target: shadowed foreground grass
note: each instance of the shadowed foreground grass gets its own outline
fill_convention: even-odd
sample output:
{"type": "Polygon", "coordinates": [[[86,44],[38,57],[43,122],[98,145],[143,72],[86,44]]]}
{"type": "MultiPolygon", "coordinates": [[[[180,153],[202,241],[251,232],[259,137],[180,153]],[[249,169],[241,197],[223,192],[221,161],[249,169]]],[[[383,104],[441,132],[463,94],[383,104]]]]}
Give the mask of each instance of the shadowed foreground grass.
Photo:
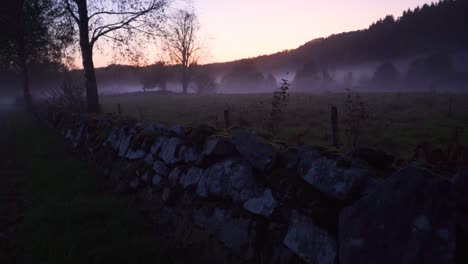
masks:
{"type": "Polygon", "coordinates": [[[24,186],[22,192],[26,209],[23,220],[18,229],[18,259],[20,263],[170,263],[177,262],[168,255],[166,245],[157,239],[148,223],[138,211],[125,199],[114,197],[99,192],[97,177],[67,152],[63,142],[51,130],[24,116],[15,117],[14,149],[13,155],[23,167],[24,186]]]}

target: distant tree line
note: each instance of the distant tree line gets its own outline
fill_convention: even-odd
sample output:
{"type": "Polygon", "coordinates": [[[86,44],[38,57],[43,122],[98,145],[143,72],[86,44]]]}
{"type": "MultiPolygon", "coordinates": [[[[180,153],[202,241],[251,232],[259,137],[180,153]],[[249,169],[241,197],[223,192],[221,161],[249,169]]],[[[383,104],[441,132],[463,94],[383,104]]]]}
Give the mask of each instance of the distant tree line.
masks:
{"type": "Polygon", "coordinates": [[[258,65],[263,65],[266,70],[282,68],[296,69],[310,61],[315,60],[328,63],[330,65],[351,65],[371,61],[381,61],[407,57],[420,54],[441,52],[446,53],[468,48],[468,34],[466,34],[466,25],[468,25],[468,0],[445,0],[406,11],[398,18],[388,16],[372,24],[368,29],[332,35],[326,38],[322,38],[311,41],[294,50],[289,50],[275,54],[253,58],[258,65]]]}
{"type": "Polygon", "coordinates": [[[311,87],[332,88],[347,84],[364,86],[377,89],[404,87],[408,90],[417,89],[426,89],[431,86],[443,88],[448,85],[457,86],[463,86],[466,82],[466,73],[455,73],[449,56],[457,51],[468,50],[468,35],[465,31],[468,24],[468,1],[458,0],[445,0],[404,11],[401,17],[388,16],[375,22],[368,29],[333,35],[327,38],[317,39],[309,42],[295,50],[289,50],[270,55],[224,63],[218,63],[201,66],[207,74],[213,78],[219,77],[219,87],[247,92],[254,88],[266,89],[270,91],[277,86],[275,79],[268,73],[275,72],[296,72],[292,85],[292,90],[302,88],[306,89],[311,87]],[[361,75],[351,72],[342,77],[334,76],[335,69],[339,67],[343,68],[355,66],[356,64],[381,61],[369,76],[361,75]],[[400,59],[407,59],[417,57],[411,63],[408,72],[402,72],[391,62],[400,59]]]}
{"type": "MultiPolygon", "coordinates": [[[[465,31],[468,24],[468,1],[460,0],[444,0],[406,11],[399,17],[388,16],[374,23],[366,29],[332,35],[326,38],[315,39],[293,50],[288,50],[269,55],[261,56],[249,59],[264,72],[296,72],[295,80],[292,85],[292,90],[302,86],[312,86],[316,84],[322,87],[335,87],[337,81],[343,82],[343,78],[339,80],[333,74],[335,68],[344,68],[363,63],[380,61],[387,62],[414,57],[437,56],[446,56],[462,50],[468,50],[468,35],[465,31]]],[[[240,61],[233,62],[206,65],[207,70],[215,76],[222,76],[240,61]]],[[[352,78],[354,83],[372,84],[383,83],[379,76],[374,77],[372,72],[371,76],[347,75],[348,79],[352,78]]],[[[400,85],[410,85],[413,77],[407,76],[407,73],[399,72],[400,85]]],[[[460,83],[466,78],[464,72],[453,77],[460,83]]],[[[424,87],[429,85],[421,83],[417,87],[424,87]]],[[[430,70],[433,74],[435,69],[430,70]]]]}

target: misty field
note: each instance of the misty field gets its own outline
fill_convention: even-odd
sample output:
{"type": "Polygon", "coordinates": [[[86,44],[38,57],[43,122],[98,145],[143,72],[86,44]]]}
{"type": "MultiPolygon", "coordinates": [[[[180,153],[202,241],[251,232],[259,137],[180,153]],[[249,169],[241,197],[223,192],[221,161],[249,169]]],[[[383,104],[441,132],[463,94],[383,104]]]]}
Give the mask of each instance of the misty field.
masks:
{"type": "MultiPolygon", "coordinates": [[[[459,130],[459,138],[462,144],[468,144],[468,95],[454,95],[438,93],[414,94],[380,93],[364,93],[360,95],[370,117],[363,124],[359,145],[382,149],[394,155],[406,158],[410,157],[419,143],[425,140],[435,146],[445,148],[454,141],[455,130],[459,130]],[[452,110],[450,116],[450,103],[452,110]]],[[[224,109],[231,108],[231,125],[245,126],[263,130],[271,111],[272,94],[241,94],[231,95],[225,94],[203,95],[163,95],[156,93],[134,93],[122,95],[104,96],[102,102],[104,112],[117,113],[119,104],[123,115],[160,122],[170,126],[178,124],[185,125],[194,125],[203,123],[220,128],[224,128],[224,109]]],[[[283,112],[276,137],[289,145],[304,143],[331,147],[330,107],[334,105],[338,106],[340,137],[345,146],[349,141],[346,132],[346,109],[345,105],[346,93],[323,93],[321,94],[291,94],[287,106],[283,112]]]]}

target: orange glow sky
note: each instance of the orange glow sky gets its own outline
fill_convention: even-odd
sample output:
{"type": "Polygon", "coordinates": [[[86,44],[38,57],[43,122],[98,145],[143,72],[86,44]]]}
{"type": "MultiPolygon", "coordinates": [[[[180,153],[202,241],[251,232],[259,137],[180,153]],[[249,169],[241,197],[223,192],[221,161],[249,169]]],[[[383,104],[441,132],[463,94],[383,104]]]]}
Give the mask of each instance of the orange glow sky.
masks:
{"type": "MultiPolygon", "coordinates": [[[[373,22],[390,14],[396,17],[400,16],[404,10],[411,9],[434,1],[419,0],[310,0],[193,0],[193,4],[199,17],[202,29],[202,34],[207,40],[209,55],[202,63],[221,62],[273,53],[287,49],[293,49],[315,38],[328,36],[335,33],[367,28],[373,22]]],[[[105,66],[111,61],[104,55],[96,53],[95,58],[95,66],[105,66]]],[[[149,59],[150,62],[155,61],[155,59],[149,59]]]]}

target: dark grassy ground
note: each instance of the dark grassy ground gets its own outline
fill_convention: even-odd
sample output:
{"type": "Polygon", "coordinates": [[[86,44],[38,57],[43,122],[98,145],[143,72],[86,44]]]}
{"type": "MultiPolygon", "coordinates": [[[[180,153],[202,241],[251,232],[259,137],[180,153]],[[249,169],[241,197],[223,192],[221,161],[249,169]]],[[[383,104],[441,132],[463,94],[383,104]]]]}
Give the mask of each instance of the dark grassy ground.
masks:
{"type": "MultiPolygon", "coordinates": [[[[453,141],[454,132],[457,127],[461,128],[460,138],[463,144],[468,144],[468,94],[455,95],[439,93],[361,93],[362,98],[370,118],[363,124],[360,145],[383,149],[392,154],[405,158],[410,157],[419,143],[423,140],[430,142],[436,146],[444,147],[453,141]],[[453,101],[453,115],[448,117],[450,97],[453,101]]],[[[228,95],[224,94],[210,95],[162,95],[155,93],[137,93],[102,97],[103,107],[106,112],[117,112],[117,104],[121,104],[123,114],[139,118],[143,117],[170,125],[179,124],[185,125],[205,123],[215,126],[223,126],[223,112],[228,106],[231,108],[233,125],[243,124],[256,129],[262,129],[271,110],[272,94],[260,94],[228,95]]],[[[349,142],[344,133],[346,126],[344,122],[346,115],[345,105],[346,93],[299,94],[291,95],[277,134],[280,140],[292,145],[297,144],[299,136],[303,138],[305,143],[326,146],[331,146],[330,105],[337,105],[339,114],[341,135],[343,143],[349,142]]]]}
{"type": "Polygon", "coordinates": [[[22,166],[11,156],[11,149],[13,149],[13,145],[9,138],[11,138],[10,129],[11,124],[8,119],[1,115],[0,111],[0,263],[14,263],[17,252],[16,237],[18,224],[19,224],[22,218],[22,205],[23,203],[21,193],[23,175],[22,166]]]}
{"type": "MultiPolygon", "coordinates": [[[[1,117],[10,119],[9,133],[7,137],[9,149],[1,152],[14,162],[21,174],[14,174],[22,183],[17,195],[21,198],[22,213],[10,213],[13,218],[21,215],[21,221],[16,222],[14,240],[9,245],[10,261],[16,257],[18,263],[185,263],[187,254],[176,249],[155,232],[155,229],[143,215],[128,199],[101,192],[95,173],[68,153],[62,141],[49,129],[23,114],[11,114],[1,117]]],[[[0,173],[0,184],[9,182],[13,174],[0,173]]],[[[0,211],[5,212],[10,203],[0,201],[0,211]]],[[[3,261],[0,263],[15,263],[3,261]]]]}

